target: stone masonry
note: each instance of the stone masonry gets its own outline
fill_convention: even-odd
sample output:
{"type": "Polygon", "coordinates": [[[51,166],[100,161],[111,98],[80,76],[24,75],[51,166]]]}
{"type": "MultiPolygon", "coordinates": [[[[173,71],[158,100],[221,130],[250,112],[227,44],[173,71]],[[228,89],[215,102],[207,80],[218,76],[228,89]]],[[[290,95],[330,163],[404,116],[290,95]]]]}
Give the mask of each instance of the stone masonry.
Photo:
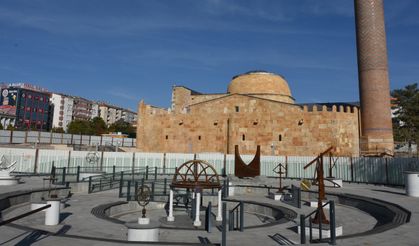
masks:
{"type": "Polygon", "coordinates": [[[184,87],[173,87],[172,106],[169,110],[154,107],[143,102],[139,103],[139,114],[137,130],[137,148],[146,152],[171,152],[192,153],[209,152],[234,153],[234,146],[239,145],[241,154],[255,154],[256,146],[260,144],[262,155],[292,155],[301,156],[316,155],[332,145],[337,147],[338,155],[345,156],[359,156],[359,113],[357,107],[336,105],[328,107],[324,105],[304,106],[295,104],[287,83],[280,75],[263,72],[251,72],[234,78],[230,84],[228,93],[222,94],[202,94],[184,87]]]}
{"type": "Polygon", "coordinates": [[[382,153],[392,154],[394,150],[393,136],[390,106],[390,101],[387,56],[383,1],[381,0],[355,0],[356,29],[357,39],[359,86],[361,107],[362,113],[361,130],[362,134],[360,144],[361,150],[363,154],[372,154],[374,155],[382,153]]]}

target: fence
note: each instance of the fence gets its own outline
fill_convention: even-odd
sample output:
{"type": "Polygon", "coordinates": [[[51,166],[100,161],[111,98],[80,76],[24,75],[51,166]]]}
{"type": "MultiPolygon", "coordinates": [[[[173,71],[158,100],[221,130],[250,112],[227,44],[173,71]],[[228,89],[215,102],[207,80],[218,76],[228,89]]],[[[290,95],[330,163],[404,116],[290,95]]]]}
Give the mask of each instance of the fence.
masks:
{"type": "Polygon", "coordinates": [[[97,146],[95,145],[105,146],[132,147],[136,147],[136,139],[132,138],[121,138],[105,136],[98,136],[82,135],[72,134],[58,133],[35,131],[20,131],[0,130],[0,144],[22,144],[26,143],[39,144],[60,144],[83,145],[97,146]]]}
{"type": "MultiPolygon", "coordinates": [[[[78,166],[82,168],[95,168],[108,173],[113,172],[114,166],[116,172],[125,171],[148,167],[152,169],[157,168],[158,172],[162,174],[174,173],[174,169],[183,163],[194,158],[201,159],[213,164],[217,173],[229,175],[234,173],[234,155],[225,155],[221,153],[190,154],[174,153],[154,153],[132,152],[96,152],[98,158],[96,164],[91,164],[86,157],[90,152],[84,151],[49,150],[39,149],[0,148],[0,156],[4,155],[9,161],[16,161],[15,172],[45,174],[50,173],[53,165],[57,167],[65,167],[69,170],[74,169],[78,166]]],[[[331,161],[328,157],[324,159],[324,168],[326,176],[330,164],[334,165],[331,172],[333,176],[344,181],[366,183],[397,185],[404,185],[404,171],[419,171],[419,158],[385,158],[363,157],[340,157],[331,161]]],[[[275,177],[279,177],[273,170],[280,162],[287,168],[285,178],[313,178],[315,167],[311,167],[306,170],[303,169],[304,165],[314,159],[314,156],[303,157],[299,156],[261,156],[261,175],[275,177]]],[[[249,162],[253,156],[242,156],[242,159],[249,162]]]]}

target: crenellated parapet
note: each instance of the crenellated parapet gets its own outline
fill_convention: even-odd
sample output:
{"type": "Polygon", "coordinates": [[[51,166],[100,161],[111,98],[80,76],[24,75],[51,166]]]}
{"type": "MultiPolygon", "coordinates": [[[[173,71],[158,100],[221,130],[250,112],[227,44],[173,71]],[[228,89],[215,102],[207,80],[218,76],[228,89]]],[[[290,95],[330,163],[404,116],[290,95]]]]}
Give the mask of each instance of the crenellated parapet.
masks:
{"type": "Polygon", "coordinates": [[[311,105],[302,105],[303,112],[325,112],[344,113],[349,113],[353,114],[354,113],[358,113],[360,107],[352,105],[332,104],[313,104],[311,105]]]}

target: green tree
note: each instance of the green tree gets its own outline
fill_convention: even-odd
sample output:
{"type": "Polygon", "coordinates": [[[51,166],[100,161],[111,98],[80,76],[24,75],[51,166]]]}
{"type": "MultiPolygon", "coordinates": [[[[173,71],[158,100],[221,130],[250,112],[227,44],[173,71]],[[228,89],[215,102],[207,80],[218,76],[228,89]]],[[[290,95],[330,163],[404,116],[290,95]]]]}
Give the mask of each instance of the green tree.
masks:
{"type": "Polygon", "coordinates": [[[410,142],[414,142],[419,143],[419,90],[416,83],[409,85],[402,89],[397,89],[392,91],[391,95],[396,101],[393,122],[394,137],[396,141],[410,142]]]}
{"type": "Polygon", "coordinates": [[[130,137],[135,138],[136,134],[135,129],[130,123],[124,121],[124,120],[121,119],[117,121],[109,126],[109,129],[108,127],[109,132],[120,132],[124,134],[127,134],[129,138],[130,137]]]}
{"type": "Polygon", "coordinates": [[[65,133],[64,129],[61,127],[54,127],[50,130],[54,133],[65,133]]]}
{"type": "Polygon", "coordinates": [[[67,132],[71,134],[75,134],[92,135],[93,133],[93,131],[91,127],[90,121],[84,120],[74,120],[69,123],[67,132]]]}
{"type": "Polygon", "coordinates": [[[15,127],[13,125],[9,124],[6,129],[7,130],[15,130],[15,127]]]}
{"type": "Polygon", "coordinates": [[[103,119],[99,117],[94,117],[90,122],[90,126],[92,130],[94,135],[100,135],[106,133],[107,133],[108,130],[106,124],[103,119]]]}

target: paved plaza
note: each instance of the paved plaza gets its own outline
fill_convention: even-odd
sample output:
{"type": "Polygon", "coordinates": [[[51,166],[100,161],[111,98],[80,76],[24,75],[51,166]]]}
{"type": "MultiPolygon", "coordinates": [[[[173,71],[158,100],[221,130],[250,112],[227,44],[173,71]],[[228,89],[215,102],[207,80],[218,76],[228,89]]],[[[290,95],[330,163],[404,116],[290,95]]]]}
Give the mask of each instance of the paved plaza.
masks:
{"type": "MultiPolygon", "coordinates": [[[[84,193],[74,193],[61,211],[61,223],[56,226],[44,226],[44,212],[39,212],[21,219],[17,220],[10,224],[0,227],[0,245],[110,245],[133,244],[127,241],[127,229],[124,224],[101,218],[92,214],[92,209],[100,205],[120,201],[125,201],[125,198],[118,198],[118,189],[90,194],[84,193]]],[[[343,188],[327,188],[327,193],[342,194],[350,194],[387,201],[398,205],[411,212],[410,222],[386,231],[370,235],[351,237],[337,240],[337,245],[417,245],[417,233],[419,229],[419,198],[415,198],[406,196],[403,189],[383,186],[348,183],[344,183],[343,188]]],[[[230,230],[227,234],[227,245],[280,245],[274,238],[281,235],[297,245],[300,241],[299,236],[296,232],[298,217],[291,220],[271,223],[269,216],[245,211],[245,228],[243,232],[230,230]]],[[[163,203],[150,204],[147,213],[148,217],[161,223],[159,239],[162,245],[198,245],[202,242],[221,243],[220,223],[215,223],[211,233],[206,232],[203,227],[195,228],[191,226],[192,222],[182,208],[176,208],[174,214],[179,226],[168,226],[166,222],[166,213],[163,203]]],[[[336,219],[338,225],[343,225],[343,234],[347,235],[365,232],[374,228],[377,224],[376,218],[357,208],[336,203],[336,219]]],[[[303,203],[301,210],[280,201],[275,201],[267,197],[267,193],[260,189],[250,187],[240,192],[237,188],[234,196],[228,199],[251,201],[279,206],[293,210],[298,214],[307,214],[315,209],[303,204],[305,199],[316,200],[316,194],[309,194],[303,198],[303,203]]],[[[5,186],[1,188],[2,195],[18,191],[43,189],[45,185],[40,177],[24,177],[25,183],[14,186],[5,186]]],[[[2,218],[6,219],[16,216],[30,210],[30,203],[23,203],[3,211],[2,218]]],[[[135,221],[141,214],[140,209],[133,209],[110,216],[116,220],[123,221],[135,221]]],[[[299,180],[284,180],[285,185],[299,185],[299,180]]],[[[273,185],[278,180],[265,178],[263,181],[273,185]]],[[[248,185],[244,179],[243,184],[248,185]]]]}

